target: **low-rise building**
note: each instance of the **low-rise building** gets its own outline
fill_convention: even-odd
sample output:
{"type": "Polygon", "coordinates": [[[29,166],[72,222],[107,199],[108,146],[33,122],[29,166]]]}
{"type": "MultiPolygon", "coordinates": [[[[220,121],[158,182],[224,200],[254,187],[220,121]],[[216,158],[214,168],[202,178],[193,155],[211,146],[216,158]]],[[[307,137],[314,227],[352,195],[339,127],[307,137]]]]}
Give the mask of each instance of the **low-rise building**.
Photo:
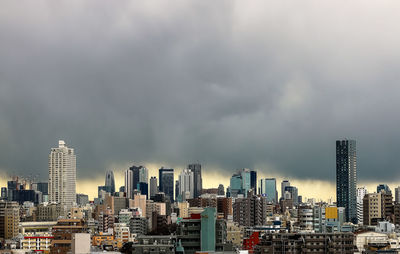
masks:
{"type": "Polygon", "coordinates": [[[47,232],[38,232],[36,233],[28,233],[24,234],[23,238],[20,243],[20,248],[27,251],[42,252],[50,252],[51,242],[54,237],[49,233],[47,232]]]}
{"type": "Polygon", "coordinates": [[[286,254],[303,253],[338,253],[351,254],[355,252],[354,237],[353,233],[307,233],[285,233],[265,234],[260,241],[254,248],[254,253],[260,254],[269,253],[288,253],[286,254]]]}

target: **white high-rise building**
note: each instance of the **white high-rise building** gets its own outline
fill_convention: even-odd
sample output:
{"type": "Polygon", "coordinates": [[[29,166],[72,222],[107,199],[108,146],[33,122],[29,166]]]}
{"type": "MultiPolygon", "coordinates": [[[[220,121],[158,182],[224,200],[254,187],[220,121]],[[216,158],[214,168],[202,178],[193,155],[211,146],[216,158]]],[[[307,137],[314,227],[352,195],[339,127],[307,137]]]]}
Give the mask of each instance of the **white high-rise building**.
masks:
{"type": "Polygon", "coordinates": [[[357,204],[357,220],[359,225],[362,225],[363,223],[363,199],[364,197],[368,192],[365,186],[363,187],[361,187],[357,188],[357,196],[356,200],[357,204]]]}
{"type": "Polygon", "coordinates": [[[129,198],[133,198],[133,189],[134,191],[133,182],[133,171],[129,169],[128,168],[125,172],[125,187],[126,197],[129,198]]]}
{"type": "Polygon", "coordinates": [[[189,169],[184,169],[179,176],[179,193],[182,197],[182,200],[190,199],[194,197],[194,173],[189,169]]]}
{"type": "Polygon", "coordinates": [[[49,180],[48,187],[49,201],[59,203],[68,206],[72,206],[76,201],[76,156],[73,148],[68,148],[63,140],[59,140],[59,144],[58,148],[52,148],[49,157],[49,180]]]}

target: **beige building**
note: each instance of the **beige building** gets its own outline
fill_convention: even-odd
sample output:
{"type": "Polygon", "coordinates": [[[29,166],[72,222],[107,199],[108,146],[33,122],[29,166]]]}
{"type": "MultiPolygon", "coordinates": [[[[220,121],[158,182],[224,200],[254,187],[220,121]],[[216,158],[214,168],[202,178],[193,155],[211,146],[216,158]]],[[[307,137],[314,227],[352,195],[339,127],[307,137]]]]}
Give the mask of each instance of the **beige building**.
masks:
{"type": "Polygon", "coordinates": [[[178,203],[179,213],[179,217],[181,218],[185,218],[189,217],[189,204],[186,200],[185,202],[180,202],[178,203]]]}
{"type": "Polygon", "coordinates": [[[141,209],[142,213],[142,216],[145,216],[146,214],[146,195],[136,194],[135,194],[132,199],[129,200],[129,208],[137,207],[141,209]]]}
{"type": "Polygon", "coordinates": [[[241,227],[236,223],[232,221],[227,221],[227,242],[231,242],[234,246],[235,247],[240,247],[242,246],[243,232],[241,227]]]}
{"type": "Polygon", "coordinates": [[[19,212],[19,206],[17,202],[1,201],[0,204],[0,238],[9,239],[13,238],[17,236],[19,232],[18,226],[20,217],[19,212]]]}
{"type": "Polygon", "coordinates": [[[74,207],[72,208],[71,208],[69,213],[68,214],[68,218],[73,219],[85,219],[84,216],[83,208],[74,207]]]}
{"type": "Polygon", "coordinates": [[[363,225],[376,225],[377,223],[377,219],[379,219],[383,217],[382,210],[382,193],[369,193],[364,196],[363,201],[363,225]]]}
{"type": "Polygon", "coordinates": [[[46,203],[42,203],[37,206],[36,213],[36,220],[39,221],[56,221],[60,218],[65,218],[66,216],[66,208],[64,205],[60,204],[52,203],[50,204],[46,203]]]}
{"type": "Polygon", "coordinates": [[[355,243],[357,247],[358,252],[354,252],[357,253],[363,253],[366,251],[368,244],[379,244],[384,245],[388,244],[389,240],[389,238],[387,234],[374,232],[365,232],[361,233],[356,233],[355,236],[355,243]]]}

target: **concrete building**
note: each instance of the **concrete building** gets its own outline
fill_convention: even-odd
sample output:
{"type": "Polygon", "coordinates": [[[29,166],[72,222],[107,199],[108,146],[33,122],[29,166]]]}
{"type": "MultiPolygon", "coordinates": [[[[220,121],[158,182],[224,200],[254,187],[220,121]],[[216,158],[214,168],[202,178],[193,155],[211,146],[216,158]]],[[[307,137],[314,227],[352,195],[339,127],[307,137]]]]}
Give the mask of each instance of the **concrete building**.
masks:
{"type": "Polygon", "coordinates": [[[354,253],[365,253],[369,246],[373,245],[378,246],[378,245],[383,246],[387,246],[389,239],[388,234],[375,232],[371,231],[357,233],[355,233],[355,244],[358,250],[354,253]]]}
{"type": "Polygon", "coordinates": [[[363,200],[364,196],[369,192],[367,190],[364,185],[364,187],[361,187],[357,188],[357,196],[356,200],[357,204],[357,220],[359,225],[362,225],[363,223],[363,200]]]}
{"type": "Polygon", "coordinates": [[[143,217],[146,216],[146,211],[147,207],[146,196],[144,195],[139,194],[135,194],[133,197],[133,200],[129,200],[129,208],[140,208],[141,212],[142,210],[142,215],[143,217]]]}
{"type": "Polygon", "coordinates": [[[353,254],[355,250],[354,245],[354,237],[353,233],[275,233],[273,234],[265,234],[261,239],[259,243],[255,246],[254,251],[255,254],[273,253],[285,253],[289,254],[302,253],[334,253],[353,254]]]}
{"type": "Polygon", "coordinates": [[[58,220],[57,224],[52,228],[52,233],[54,237],[51,243],[51,249],[50,253],[54,254],[59,253],[67,253],[72,250],[73,233],[86,233],[86,228],[83,220],[75,219],[64,219],[62,220],[58,220]]]}
{"type": "Polygon", "coordinates": [[[63,140],[60,140],[58,148],[52,148],[49,157],[49,201],[66,205],[71,208],[76,201],[76,156],[73,148],[68,148],[63,140]]]}
{"type": "Polygon", "coordinates": [[[232,244],[226,242],[226,221],[222,219],[216,218],[216,208],[207,207],[199,214],[191,214],[189,218],[182,219],[179,224],[177,230],[177,239],[181,242],[186,254],[193,254],[197,251],[202,251],[207,252],[206,249],[210,252],[222,252],[228,250],[232,250],[232,244]]]}
{"type": "Polygon", "coordinates": [[[225,196],[225,192],[224,185],[223,184],[219,184],[218,189],[218,193],[217,194],[221,196],[225,196]]]}
{"type": "Polygon", "coordinates": [[[180,218],[185,218],[189,217],[189,203],[186,201],[182,202],[180,202],[178,203],[179,215],[180,218]]]}
{"type": "Polygon", "coordinates": [[[124,253],[129,253],[142,254],[153,253],[174,254],[179,252],[175,252],[175,248],[177,241],[176,236],[166,235],[168,236],[144,235],[136,237],[137,243],[130,245],[124,247],[121,251],[124,253]]]}
{"type": "Polygon", "coordinates": [[[99,223],[99,227],[98,231],[104,233],[112,233],[112,231],[114,227],[115,220],[114,215],[111,209],[106,209],[100,212],[98,221],[99,223]]]}
{"type": "Polygon", "coordinates": [[[239,226],[239,224],[232,221],[227,221],[227,242],[233,243],[232,244],[233,246],[237,248],[238,247],[242,247],[243,236],[243,232],[242,227],[239,226]]]}
{"type": "Polygon", "coordinates": [[[114,226],[114,239],[121,242],[121,246],[124,243],[129,241],[130,233],[130,224],[120,223],[115,223],[114,226]]]}
{"type": "Polygon", "coordinates": [[[298,210],[298,218],[299,226],[300,230],[305,231],[312,231],[314,228],[314,217],[313,208],[311,205],[305,204],[301,204],[303,205],[299,205],[298,210]]]}
{"type": "Polygon", "coordinates": [[[128,225],[129,225],[130,221],[133,216],[132,210],[131,212],[129,209],[121,209],[118,214],[118,222],[120,223],[124,223],[128,225]]]}
{"type": "Polygon", "coordinates": [[[395,201],[396,203],[400,203],[400,186],[396,188],[395,189],[395,201]]]}
{"type": "Polygon", "coordinates": [[[43,252],[47,253],[50,251],[51,243],[52,239],[54,238],[50,232],[35,232],[33,233],[27,233],[23,234],[23,238],[20,243],[21,247],[22,250],[36,252],[43,252]]]}
{"type": "Polygon", "coordinates": [[[19,206],[17,202],[9,201],[0,201],[0,238],[7,239],[11,239],[15,237],[17,237],[19,231],[18,229],[20,217],[20,213],[19,215],[20,210],[19,206]]]}
{"type": "Polygon", "coordinates": [[[377,221],[382,219],[383,218],[382,213],[382,193],[369,193],[364,196],[363,201],[363,225],[377,225],[377,221]]]}
{"type": "Polygon", "coordinates": [[[188,199],[192,199],[194,196],[194,173],[189,169],[184,169],[179,176],[179,189],[178,200],[179,198],[183,201],[184,201],[188,199]]]}
{"type": "Polygon", "coordinates": [[[37,206],[36,211],[36,220],[39,221],[56,221],[61,218],[66,218],[67,214],[67,208],[66,206],[62,204],[52,203],[42,203],[37,206]]]}
{"type": "Polygon", "coordinates": [[[89,203],[89,199],[88,195],[84,194],[78,194],[80,193],[76,194],[76,203],[81,206],[84,206],[89,203]]]}
{"type": "Polygon", "coordinates": [[[357,207],[356,196],[357,175],[356,171],[357,166],[356,157],[356,140],[337,140],[336,143],[336,183],[337,205],[339,207],[344,207],[346,212],[346,221],[348,221],[357,224],[357,207]]]}
{"type": "Polygon", "coordinates": [[[149,227],[148,223],[148,219],[143,217],[134,217],[130,219],[129,228],[131,233],[137,235],[135,236],[143,235],[147,234],[149,227]]]}
{"type": "Polygon", "coordinates": [[[245,198],[237,198],[233,206],[233,221],[237,222],[241,226],[257,226],[264,225],[266,220],[266,213],[267,201],[265,197],[262,197],[253,195],[253,196],[245,198]]]}
{"type": "Polygon", "coordinates": [[[158,193],[157,178],[154,176],[153,175],[150,179],[150,199],[153,199],[156,194],[158,193]]]}
{"type": "Polygon", "coordinates": [[[71,246],[72,254],[85,254],[90,253],[91,244],[90,238],[90,234],[86,233],[74,233],[72,236],[71,246]]]}
{"type": "Polygon", "coordinates": [[[382,196],[382,214],[383,218],[387,221],[392,222],[394,221],[394,209],[393,198],[391,192],[386,192],[382,190],[381,192],[382,196]]]}
{"type": "Polygon", "coordinates": [[[201,214],[201,232],[200,230],[201,236],[201,251],[208,251],[213,252],[215,251],[216,243],[216,209],[212,207],[207,207],[201,214]]]}

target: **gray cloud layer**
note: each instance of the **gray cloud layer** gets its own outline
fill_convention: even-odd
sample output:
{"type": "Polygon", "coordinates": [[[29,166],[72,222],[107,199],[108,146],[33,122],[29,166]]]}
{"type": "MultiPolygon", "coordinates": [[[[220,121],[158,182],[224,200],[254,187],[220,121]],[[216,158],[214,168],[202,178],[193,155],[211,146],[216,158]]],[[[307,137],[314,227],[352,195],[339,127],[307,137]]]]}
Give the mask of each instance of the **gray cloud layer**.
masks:
{"type": "Polygon", "coordinates": [[[290,177],[335,180],[335,139],[346,137],[358,139],[359,179],[387,180],[399,177],[399,99],[400,35],[398,31],[400,5],[396,2],[337,1],[320,3],[304,1],[299,2],[197,1],[67,1],[2,1],[0,11],[0,169],[16,173],[37,172],[46,177],[48,151],[62,137],[78,151],[79,177],[88,177],[114,163],[126,163],[133,160],[183,165],[191,161],[200,161],[210,166],[229,172],[241,167],[249,167],[290,177]]]}

